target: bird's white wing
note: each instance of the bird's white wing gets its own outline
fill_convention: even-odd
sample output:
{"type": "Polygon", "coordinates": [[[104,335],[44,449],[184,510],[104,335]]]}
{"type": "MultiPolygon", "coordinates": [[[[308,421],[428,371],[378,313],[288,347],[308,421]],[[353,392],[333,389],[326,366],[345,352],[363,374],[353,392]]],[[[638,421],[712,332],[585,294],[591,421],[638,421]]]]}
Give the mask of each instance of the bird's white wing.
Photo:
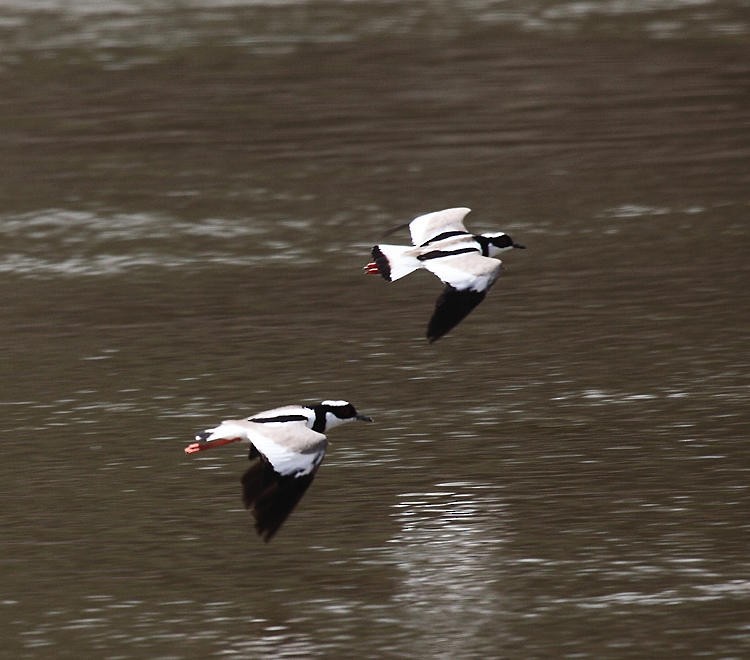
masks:
{"type": "Polygon", "coordinates": [[[279,475],[296,477],[313,473],[324,458],[327,446],[327,436],[310,429],[302,421],[264,422],[260,423],[245,420],[236,423],[244,426],[249,441],[268,462],[279,475]]]}
{"type": "Polygon", "coordinates": [[[499,260],[485,257],[475,253],[461,254],[427,260],[424,265],[442,280],[446,285],[437,300],[433,314],[428,324],[427,337],[431,343],[437,340],[461,322],[484,298],[487,292],[501,272],[501,264],[499,260]]]}
{"type": "Polygon", "coordinates": [[[278,419],[281,421],[302,421],[313,415],[312,411],[308,408],[296,405],[287,405],[257,413],[246,419],[249,421],[260,419],[269,420],[278,419]]]}
{"type": "Polygon", "coordinates": [[[491,286],[500,275],[502,268],[500,260],[482,256],[477,253],[473,252],[423,260],[423,266],[434,274],[443,282],[458,290],[471,290],[479,292],[484,292],[491,286]]]}
{"type": "Polygon", "coordinates": [[[249,456],[251,465],[242,477],[243,501],[254,517],[256,530],[267,543],[272,538],[300,500],[312,482],[325,454],[327,442],[326,436],[310,429],[300,421],[272,421],[258,422],[246,421],[248,437],[252,445],[249,456]]]}
{"type": "Polygon", "coordinates": [[[463,222],[466,215],[470,212],[469,208],[461,207],[457,207],[429,213],[418,217],[411,221],[409,225],[410,232],[414,246],[422,245],[431,239],[446,232],[457,231],[468,232],[463,222]]]}

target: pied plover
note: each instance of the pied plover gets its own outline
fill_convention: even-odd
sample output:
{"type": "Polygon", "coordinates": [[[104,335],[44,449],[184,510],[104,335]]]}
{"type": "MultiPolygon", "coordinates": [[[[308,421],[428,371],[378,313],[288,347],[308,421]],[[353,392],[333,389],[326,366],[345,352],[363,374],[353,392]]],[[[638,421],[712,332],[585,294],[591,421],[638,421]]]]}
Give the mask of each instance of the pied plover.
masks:
{"type": "Polygon", "coordinates": [[[372,422],[372,418],[358,413],[354,406],[348,402],[327,400],[313,406],[289,405],[262,412],[245,419],[224,421],[219,425],[196,435],[196,442],[187,446],[184,452],[190,454],[231,443],[243,441],[249,443],[249,459],[252,464],[242,477],[243,497],[246,508],[250,509],[255,519],[255,529],[267,543],[273,537],[309,487],[325,455],[327,444],[326,431],[341,424],[356,420],[372,422]]]}
{"type": "Polygon", "coordinates": [[[368,274],[379,274],[389,282],[399,279],[419,268],[425,268],[438,277],[446,286],[437,300],[434,312],[428,325],[427,337],[430,342],[434,342],[453,328],[471,312],[482,300],[501,273],[501,260],[492,258],[504,251],[525,246],[515,243],[509,235],[503,232],[472,234],[466,228],[463,221],[471,209],[461,207],[447,209],[422,215],[396,229],[408,226],[414,246],[379,244],[372,248],[373,261],[363,267],[368,274]]]}

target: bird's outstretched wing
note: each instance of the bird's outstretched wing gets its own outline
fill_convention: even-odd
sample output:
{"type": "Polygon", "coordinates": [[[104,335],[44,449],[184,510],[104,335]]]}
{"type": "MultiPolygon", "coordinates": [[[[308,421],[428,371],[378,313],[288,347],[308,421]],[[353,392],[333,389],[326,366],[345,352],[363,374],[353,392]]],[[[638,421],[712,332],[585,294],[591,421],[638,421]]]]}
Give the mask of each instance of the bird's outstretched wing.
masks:
{"type": "Polygon", "coordinates": [[[476,251],[459,253],[443,253],[446,255],[433,258],[427,258],[422,261],[423,267],[437,276],[440,280],[458,290],[465,290],[484,291],[488,290],[500,275],[502,268],[502,262],[498,259],[481,256],[476,251]]]}
{"type": "Polygon", "coordinates": [[[480,292],[469,290],[460,291],[449,285],[446,285],[436,304],[433,314],[429,322],[426,335],[430,343],[440,338],[461,322],[486,296],[486,292],[480,292]]]}
{"type": "Polygon", "coordinates": [[[243,498],[246,508],[250,509],[255,521],[255,529],[266,543],[273,537],[296,506],[313,480],[317,469],[308,474],[299,476],[282,476],[277,473],[265,457],[258,455],[252,461],[251,467],[242,476],[243,498]]]}
{"type": "Polygon", "coordinates": [[[468,233],[463,221],[466,215],[470,212],[470,208],[458,207],[429,213],[418,217],[410,222],[409,227],[414,246],[420,246],[444,234],[451,233],[468,233]]]}
{"type": "Polygon", "coordinates": [[[310,485],[325,455],[327,443],[326,436],[297,423],[265,423],[247,422],[249,427],[248,434],[251,443],[250,454],[251,466],[242,477],[243,501],[254,517],[256,530],[266,542],[272,538],[295,507],[310,485]]]}
{"type": "Polygon", "coordinates": [[[474,252],[453,255],[426,260],[423,265],[441,279],[446,285],[438,299],[431,319],[428,325],[427,336],[430,342],[434,342],[460,323],[484,298],[489,289],[500,275],[502,268],[499,260],[482,256],[474,252]]]}

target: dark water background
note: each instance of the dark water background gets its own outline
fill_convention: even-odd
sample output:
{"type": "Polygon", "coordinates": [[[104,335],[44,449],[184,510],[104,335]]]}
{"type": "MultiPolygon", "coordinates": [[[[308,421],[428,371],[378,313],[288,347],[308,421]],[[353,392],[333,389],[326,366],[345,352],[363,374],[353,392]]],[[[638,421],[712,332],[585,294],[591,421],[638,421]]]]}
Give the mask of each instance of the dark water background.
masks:
{"type": "Polygon", "coordinates": [[[0,2],[0,350],[2,545],[0,564],[0,656],[9,658],[406,657],[433,658],[738,658],[750,656],[749,498],[750,230],[750,24],[747,1],[524,2],[65,2],[0,2]],[[338,429],[317,481],[271,545],[258,541],[238,498],[245,451],[231,447],[190,458],[182,453],[195,431],[220,420],[283,404],[346,397],[378,422],[338,429]],[[471,206],[470,228],[506,230],[529,249],[507,256],[505,273],[486,300],[454,333],[430,347],[422,337],[440,283],[424,272],[392,285],[360,273],[370,247],[386,229],[425,211],[460,205],[471,206]]]}

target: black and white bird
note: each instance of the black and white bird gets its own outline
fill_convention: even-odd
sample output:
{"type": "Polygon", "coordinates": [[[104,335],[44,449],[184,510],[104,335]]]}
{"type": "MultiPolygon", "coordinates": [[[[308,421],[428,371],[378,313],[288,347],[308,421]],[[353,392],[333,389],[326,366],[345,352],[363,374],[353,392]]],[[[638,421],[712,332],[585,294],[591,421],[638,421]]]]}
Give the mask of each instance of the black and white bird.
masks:
{"type": "Polygon", "coordinates": [[[513,241],[509,235],[503,232],[473,234],[467,230],[464,224],[464,217],[470,212],[469,208],[460,207],[447,209],[422,215],[408,223],[413,246],[379,244],[372,248],[373,261],[363,267],[368,274],[379,274],[389,282],[397,280],[420,268],[428,269],[446,285],[438,299],[427,329],[427,338],[431,343],[443,336],[467,316],[482,300],[501,273],[501,261],[492,257],[510,249],[526,247],[513,241]]]}
{"type": "Polygon", "coordinates": [[[262,412],[245,419],[223,421],[220,425],[197,434],[196,441],[185,448],[185,453],[190,454],[235,442],[249,442],[249,458],[251,465],[241,479],[245,506],[252,511],[257,531],[266,542],[274,536],[309,487],[325,455],[327,446],[326,431],[339,425],[356,420],[372,422],[372,418],[358,413],[354,406],[347,401],[327,400],[314,406],[289,405],[262,412]]]}

